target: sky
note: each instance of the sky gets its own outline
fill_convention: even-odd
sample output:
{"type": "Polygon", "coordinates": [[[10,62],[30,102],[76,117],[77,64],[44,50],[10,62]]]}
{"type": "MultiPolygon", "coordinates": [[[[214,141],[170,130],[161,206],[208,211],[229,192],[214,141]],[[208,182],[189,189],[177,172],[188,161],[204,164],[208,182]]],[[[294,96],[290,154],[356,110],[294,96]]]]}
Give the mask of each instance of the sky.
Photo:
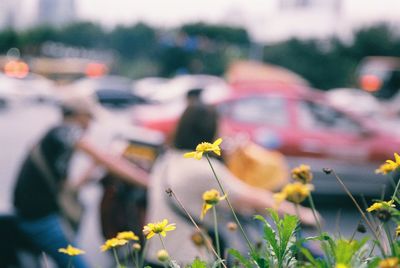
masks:
{"type": "MultiPolygon", "coordinates": [[[[144,0],[76,0],[78,17],[98,21],[106,26],[111,27],[117,24],[129,24],[140,21],[144,21],[152,25],[162,27],[170,27],[189,22],[207,21],[213,23],[226,23],[246,27],[254,38],[262,41],[283,39],[293,33],[301,37],[323,36],[336,32],[345,35],[349,33],[353,27],[358,27],[385,20],[395,23],[400,26],[400,0],[341,0],[341,12],[332,12],[332,3],[340,0],[309,0],[316,3],[314,8],[306,10],[296,10],[282,11],[279,7],[279,0],[144,0]]],[[[290,2],[296,0],[285,0],[290,2]]]]}
{"type": "MultiPolygon", "coordinates": [[[[244,27],[248,30],[255,41],[279,41],[294,35],[301,38],[323,37],[336,34],[346,37],[351,35],[352,29],[381,21],[388,21],[400,26],[400,0],[74,0],[78,19],[98,22],[106,27],[111,28],[119,24],[129,25],[141,21],[157,27],[174,27],[185,23],[202,21],[212,23],[221,23],[244,27]],[[315,4],[309,9],[285,9],[279,8],[284,1],[288,2],[303,1],[309,1],[315,4]],[[341,3],[340,12],[335,11],[334,7],[337,2],[341,3]]],[[[26,26],[33,23],[35,16],[34,11],[39,0],[0,0],[0,5],[7,2],[13,5],[19,4],[18,13],[26,26]]]]}

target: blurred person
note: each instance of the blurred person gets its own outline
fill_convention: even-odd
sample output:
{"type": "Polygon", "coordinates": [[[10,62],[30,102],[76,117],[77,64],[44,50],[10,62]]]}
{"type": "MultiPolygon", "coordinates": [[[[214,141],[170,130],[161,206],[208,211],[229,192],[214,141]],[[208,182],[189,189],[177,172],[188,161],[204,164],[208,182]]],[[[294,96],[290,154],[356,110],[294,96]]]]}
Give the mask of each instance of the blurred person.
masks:
{"type": "MultiPolygon", "coordinates": [[[[63,189],[71,186],[68,176],[68,170],[71,158],[74,152],[79,150],[87,154],[97,163],[126,181],[143,187],[147,187],[147,173],[132,165],[128,162],[120,158],[113,157],[101,151],[85,138],[85,134],[93,118],[95,110],[95,105],[91,96],[79,96],[75,95],[63,99],[61,104],[62,120],[59,124],[49,129],[45,134],[29,152],[21,166],[17,179],[14,191],[13,201],[18,220],[18,227],[32,242],[39,250],[44,252],[52,258],[59,267],[67,267],[70,259],[67,255],[59,253],[58,249],[73,243],[72,228],[67,223],[65,215],[62,210],[59,198],[63,189]]],[[[71,265],[77,268],[87,267],[85,261],[79,256],[75,256],[71,265]]]]}
{"type": "Polygon", "coordinates": [[[191,105],[201,104],[202,102],[201,96],[203,91],[203,89],[201,88],[193,88],[189,90],[186,95],[186,100],[187,106],[193,106],[191,105]]]}
{"type": "MultiPolygon", "coordinates": [[[[197,257],[207,261],[213,261],[213,256],[202,247],[198,247],[191,239],[195,232],[195,228],[185,215],[177,203],[164,192],[170,187],[191,215],[198,221],[199,216],[202,209],[202,196],[204,192],[213,188],[219,189],[218,185],[214,178],[209,165],[206,159],[197,160],[193,159],[186,159],[182,156],[189,151],[193,151],[199,143],[206,141],[211,142],[216,139],[218,120],[217,113],[214,107],[203,105],[191,105],[185,110],[178,123],[172,147],[162,156],[158,159],[151,173],[148,194],[147,222],[159,222],[166,218],[171,223],[176,223],[176,230],[169,232],[164,240],[165,247],[173,260],[175,260],[180,264],[188,264],[197,257]]],[[[266,208],[274,207],[274,200],[272,192],[253,187],[236,178],[227,168],[221,160],[213,157],[210,160],[234,207],[240,214],[249,216],[256,212],[264,214],[266,208]]],[[[148,241],[149,245],[146,260],[153,267],[164,267],[157,260],[157,251],[163,248],[162,244],[156,237],[148,241]]],[[[231,221],[231,213],[225,201],[221,201],[217,206],[220,227],[231,221]]],[[[306,224],[315,225],[316,223],[311,210],[304,207],[299,207],[301,221],[306,224]]],[[[279,213],[296,214],[293,204],[285,201],[278,208],[279,213]]],[[[210,229],[213,227],[211,215],[206,215],[202,224],[210,229]]]]}

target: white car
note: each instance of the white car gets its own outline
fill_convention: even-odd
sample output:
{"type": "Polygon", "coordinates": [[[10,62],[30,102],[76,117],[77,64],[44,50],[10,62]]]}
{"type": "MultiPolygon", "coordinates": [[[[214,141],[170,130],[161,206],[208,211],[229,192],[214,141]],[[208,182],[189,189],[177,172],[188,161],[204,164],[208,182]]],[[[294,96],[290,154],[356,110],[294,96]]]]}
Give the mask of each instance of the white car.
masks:
{"type": "Polygon", "coordinates": [[[381,117],[383,115],[383,111],[380,103],[378,99],[371,94],[363,90],[355,88],[337,88],[329,90],[325,93],[329,102],[333,104],[333,105],[342,109],[358,115],[359,116],[377,118],[381,117]]]}
{"type": "Polygon", "coordinates": [[[131,91],[132,84],[132,80],[128,78],[119,76],[111,76],[107,76],[96,78],[84,78],[80,79],[69,85],[61,89],[65,94],[69,91],[77,91],[81,93],[90,94],[94,94],[101,105],[110,108],[125,108],[137,104],[144,104],[148,102],[145,98],[138,96],[131,91]]]}
{"type": "Polygon", "coordinates": [[[162,103],[167,103],[180,102],[185,99],[187,92],[194,88],[200,88],[204,89],[201,97],[208,100],[214,98],[218,98],[225,95],[229,90],[229,88],[226,83],[225,80],[219,77],[210,75],[181,75],[175,77],[171,79],[167,82],[162,85],[158,86],[158,90],[152,93],[150,99],[155,102],[162,103]]]}
{"type": "Polygon", "coordinates": [[[42,76],[33,73],[29,73],[28,75],[22,78],[14,78],[6,76],[7,75],[0,74],[0,98],[4,99],[10,102],[23,101],[52,101],[55,99],[54,82],[42,76]]]}

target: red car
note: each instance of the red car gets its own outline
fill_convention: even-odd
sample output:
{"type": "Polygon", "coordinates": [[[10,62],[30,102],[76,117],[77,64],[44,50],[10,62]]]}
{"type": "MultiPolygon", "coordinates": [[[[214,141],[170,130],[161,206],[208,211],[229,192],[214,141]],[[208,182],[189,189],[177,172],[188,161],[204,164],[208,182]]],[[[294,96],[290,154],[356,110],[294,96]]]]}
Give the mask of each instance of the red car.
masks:
{"type": "MultiPolygon", "coordinates": [[[[396,137],[371,126],[370,122],[343,111],[327,104],[323,93],[299,86],[283,84],[257,83],[240,83],[232,86],[232,90],[229,95],[214,103],[217,107],[221,117],[220,130],[222,138],[243,134],[247,135],[250,139],[266,148],[280,151],[286,156],[291,167],[302,163],[311,165],[316,178],[314,182],[316,189],[316,193],[327,194],[340,194],[344,192],[334,177],[323,174],[322,168],[326,167],[334,169],[344,180],[346,184],[355,195],[377,197],[381,195],[383,187],[391,181],[387,177],[375,174],[374,170],[387,159],[393,159],[393,152],[400,152],[400,137],[396,137]]],[[[161,131],[168,135],[172,131],[183,108],[179,107],[172,108],[175,112],[163,112],[164,107],[148,108],[138,113],[139,121],[143,126],[161,131]],[[141,117],[141,113],[149,114],[149,109],[154,109],[159,117],[149,118],[141,117]]]]}

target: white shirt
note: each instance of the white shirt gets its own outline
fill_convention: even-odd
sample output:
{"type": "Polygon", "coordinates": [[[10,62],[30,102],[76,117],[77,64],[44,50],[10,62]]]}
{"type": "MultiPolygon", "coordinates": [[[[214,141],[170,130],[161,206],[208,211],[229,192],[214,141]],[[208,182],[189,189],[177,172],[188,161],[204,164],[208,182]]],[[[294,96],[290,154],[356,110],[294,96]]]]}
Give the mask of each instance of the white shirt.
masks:
{"type": "MultiPolygon", "coordinates": [[[[201,160],[183,158],[185,151],[171,150],[158,160],[153,169],[148,194],[147,223],[159,222],[166,218],[171,223],[176,223],[176,229],[167,233],[167,237],[163,238],[167,250],[171,258],[181,264],[187,264],[192,262],[197,256],[204,260],[213,260],[213,255],[207,252],[205,248],[200,249],[194,245],[191,239],[192,234],[196,231],[194,225],[178,214],[174,210],[169,203],[168,199],[172,198],[164,191],[170,187],[188,211],[195,219],[199,219],[203,202],[202,196],[204,192],[213,188],[218,190],[222,196],[222,194],[210,167],[204,156],[201,160]]],[[[244,184],[230,173],[228,169],[222,163],[215,159],[211,159],[212,164],[223,186],[231,201],[240,194],[240,189],[244,184]]],[[[157,264],[156,252],[163,247],[157,235],[148,240],[148,249],[147,260],[157,264]]],[[[217,205],[219,226],[223,227],[231,213],[225,201],[222,201],[217,205]]],[[[204,223],[208,226],[213,227],[213,220],[211,209],[204,218],[204,223]]]]}

